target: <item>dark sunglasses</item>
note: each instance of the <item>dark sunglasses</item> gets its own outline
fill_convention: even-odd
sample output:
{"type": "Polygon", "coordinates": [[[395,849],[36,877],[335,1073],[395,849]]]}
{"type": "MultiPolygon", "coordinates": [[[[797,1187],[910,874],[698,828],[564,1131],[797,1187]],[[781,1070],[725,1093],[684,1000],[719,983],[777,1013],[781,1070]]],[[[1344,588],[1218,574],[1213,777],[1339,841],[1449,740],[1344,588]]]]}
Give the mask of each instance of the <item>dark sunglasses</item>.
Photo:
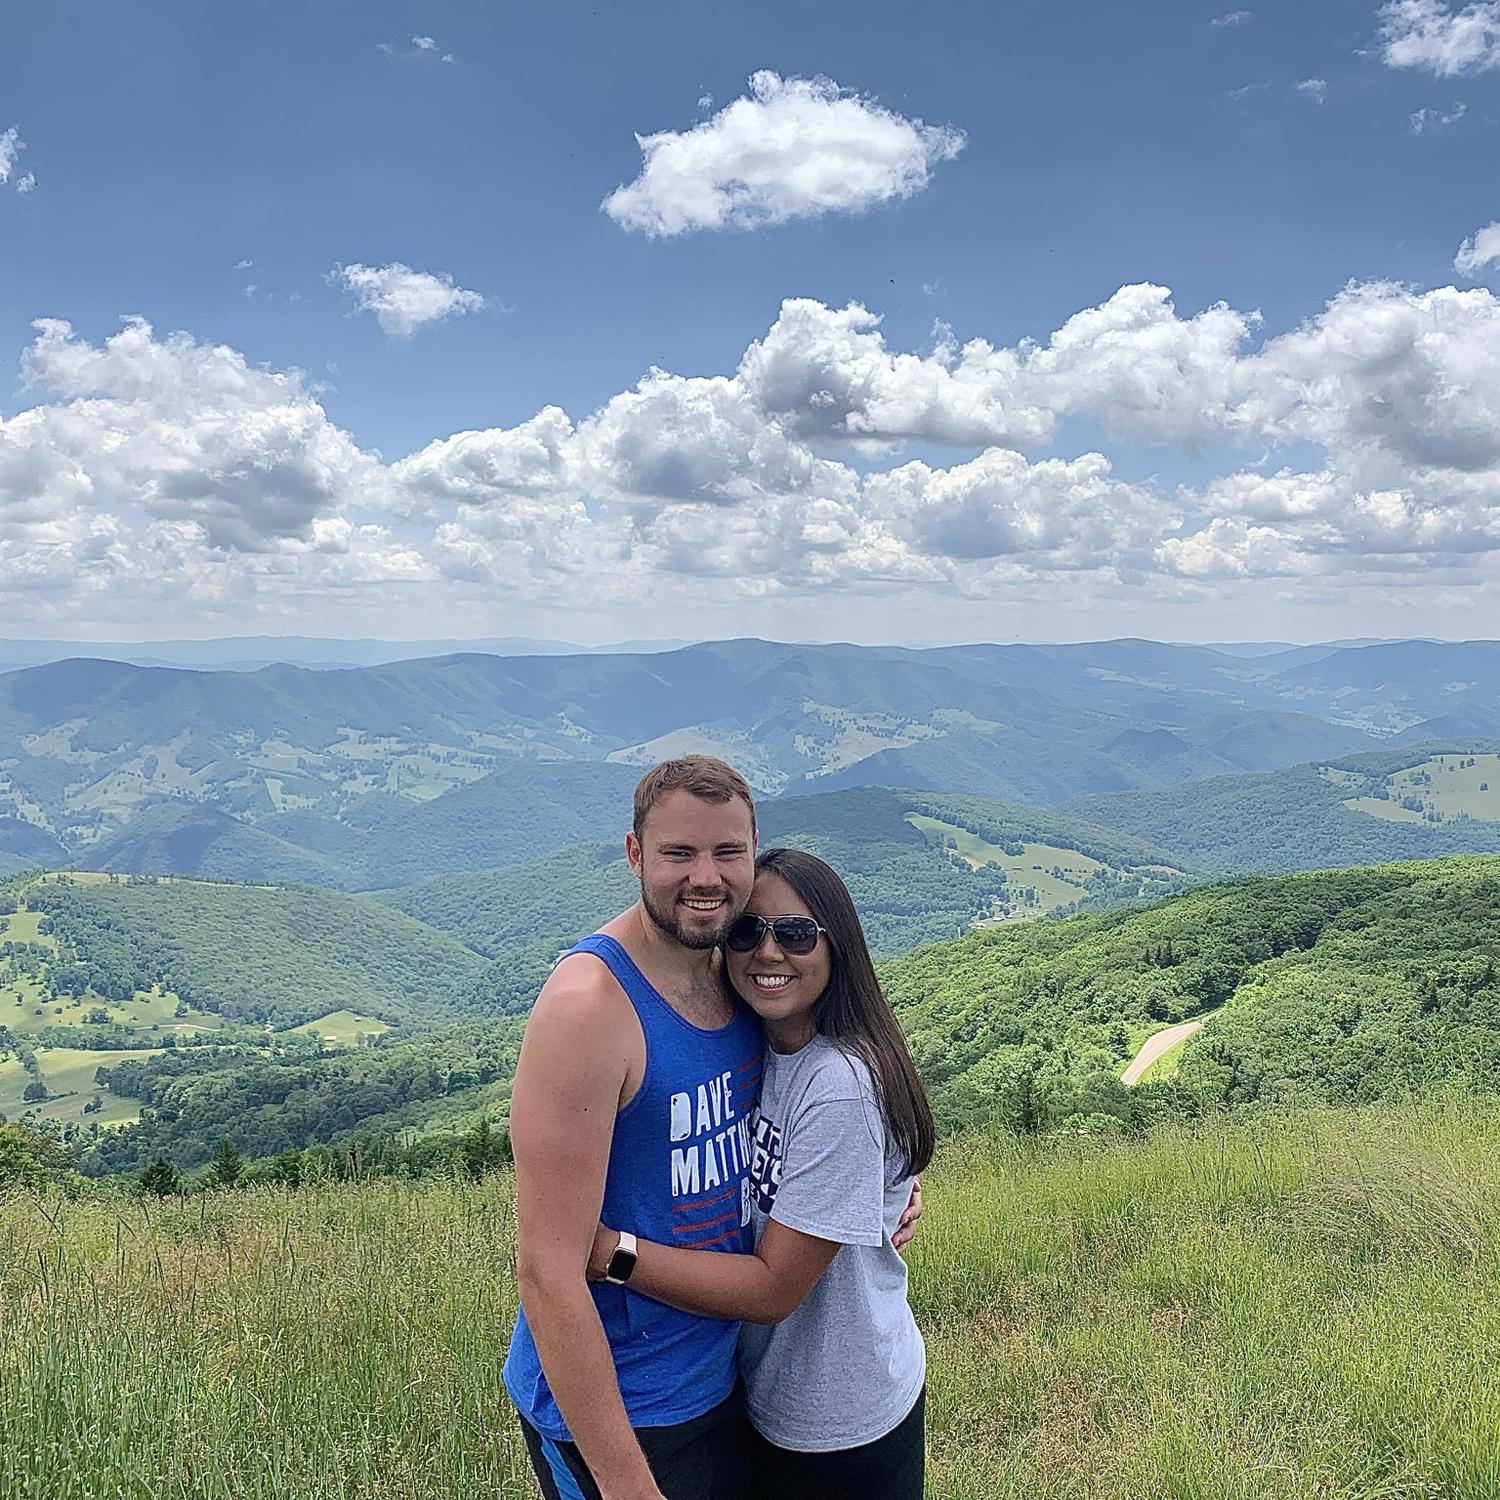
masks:
{"type": "Polygon", "coordinates": [[[783,952],[796,956],[805,956],[815,950],[820,935],[826,932],[812,917],[794,915],[779,916],[768,920],[753,913],[743,913],[731,925],[725,937],[726,946],[737,953],[751,953],[762,944],[768,930],[773,936],[777,945],[783,952]]]}

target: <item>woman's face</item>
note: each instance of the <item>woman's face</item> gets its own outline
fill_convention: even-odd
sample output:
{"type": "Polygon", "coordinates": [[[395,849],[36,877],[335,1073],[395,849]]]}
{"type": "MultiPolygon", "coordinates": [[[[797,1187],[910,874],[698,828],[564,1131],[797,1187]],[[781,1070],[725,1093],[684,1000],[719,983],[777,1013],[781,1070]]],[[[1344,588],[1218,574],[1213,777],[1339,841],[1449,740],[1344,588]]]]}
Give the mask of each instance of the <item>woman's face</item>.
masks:
{"type": "MultiPolygon", "coordinates": [[[[773,1033],[801,1029],[799,1022],[811,1028],[811,1012],[830,980],[831,956],[826,935],[821,933],[812,952],[801,956],[788,953],[780,948],[769,928],[757,948],[745,954],[726,949],[727,972],[733,987],[773,1033]]],[[[813,918],[813,914],[785,879],[769,871],[758,875],[746,911],[767,919],[790,915],[813,918]]]]}

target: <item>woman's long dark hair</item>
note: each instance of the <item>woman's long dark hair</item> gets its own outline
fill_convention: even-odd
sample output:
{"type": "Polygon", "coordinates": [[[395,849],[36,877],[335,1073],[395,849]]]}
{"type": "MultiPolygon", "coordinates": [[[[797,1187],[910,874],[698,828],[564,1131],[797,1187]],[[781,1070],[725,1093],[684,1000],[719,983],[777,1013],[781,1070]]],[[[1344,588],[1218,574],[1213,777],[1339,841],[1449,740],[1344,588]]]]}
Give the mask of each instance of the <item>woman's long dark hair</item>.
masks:
{"type": "Polygon", "coordinates": [[[841,877],[826,862],[800,850],[772,847],[761,852],[756,863],[757,874],[772,873],[787,881],[825,931],[831,952],[829,983],[814,1007],[813,1018],[818,1032],[834,1040],[865,1063],[875,1084],[888,1136],[905,1163],[905,1176],[923,1172],[934,1154],[935,1134],[931,1110],[902,1031],[880,987],[854,903],[841,877]]]}

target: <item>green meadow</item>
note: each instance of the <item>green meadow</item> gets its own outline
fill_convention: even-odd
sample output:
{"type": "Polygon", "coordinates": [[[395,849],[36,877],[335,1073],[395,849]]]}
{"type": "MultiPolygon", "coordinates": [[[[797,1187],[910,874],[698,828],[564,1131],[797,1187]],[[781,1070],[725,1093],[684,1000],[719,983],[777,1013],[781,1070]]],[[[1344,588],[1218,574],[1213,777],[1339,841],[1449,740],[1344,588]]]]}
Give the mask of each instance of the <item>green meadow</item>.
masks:
{"type": "Polygon", "coordinates": [[[1445,822],[1465,816],[1486,821],[1500,821],[1500,755],[1490,753],[1462,754],[1439,754],[1386,778],[1387,797],[1361,796],[1347,800],[1344,806],[1392,822],[1425,823],[1430,813],[1437,821],[1445,822]]]}
{"type": "Polygon", "coordinates": [[[372,1038],[390,1031],[392,1026],[380,1019],[343,1009],[328,1014],[305,1024],[288,1029],[288,1034],[314,1036],[321,1040],[325,1046],[342,1048],[356,1045],[361,1037],[372,1038]]]}
{"type": "Polygon", "coordinates": [[[37,1049],[37,1059],[42,1079],[52,1096],[40,1104],[25,1101],[24,1088],[33,1080],[14,1056],[0,1062],[0,1115],[14,1120],[32,1111],[39,1118],[71,1123],[123,1124],[140,1118],[139,1101],[119,1098],[95,1083],[95,1070],[129,1060],[159,1055],[159,1049],[109,1050],[58,1047],[37,1049]],[[101,1100],[101,1109],[87,1114],[84,1110],[97,1093],[101,1100]]]}
{"type": "Polygon", "coordinates": [[[1089,876],[1107,867],[1100,861],[1082,853],[1043,842],[1023,842],[1020,854],[1013,854],[969,830],[923,814],[910,813],[905,820],[924,833],[935,835],[973,870],[990,864],[1004,871],[1008,887],[1018,891],[1027,887],[1036,893],[1035,905],[1014,900],[1007,915],[992,920],[1030,920],[1080,899],[1089,876]]]}
{"type": "MultiPolygon", "coordinates": [[[[1500,1102],[1457,1096],[1424,1103],[1165,1127],[1135,1141],[960,1135],[945,1142],[928,1177],[928,1207],[911,1260],[913,1301],[929,1347],[930,1495],[951,1500],[1495,1500],[1500,1479],[1500,1102]]],[[[503,1173],[476,1184],[442,1179],[212,1193],[158,1203],[13,1196],[0,1204],[0,1494],[27,1500],[448,1500],[454,1494],[531,1495],[499,1368],[514,1309],[512,1187],[503,1173]]]]}

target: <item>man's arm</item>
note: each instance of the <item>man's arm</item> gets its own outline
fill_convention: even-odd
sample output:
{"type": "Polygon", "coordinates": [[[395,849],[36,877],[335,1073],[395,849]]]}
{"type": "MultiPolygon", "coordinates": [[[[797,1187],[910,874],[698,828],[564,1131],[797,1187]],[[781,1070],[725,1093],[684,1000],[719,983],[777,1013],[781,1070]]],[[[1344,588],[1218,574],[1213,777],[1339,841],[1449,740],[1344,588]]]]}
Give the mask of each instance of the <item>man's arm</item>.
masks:
{"type": "MultiPolygon", "coordinates": [[[[772,1219],[767,1222],[755,1252],[749,1255],[685,1249],[638,1239],[636,1265],[628,1283],[633,1290],[686,1312],[712,1317],[767,1324],[781,1321],[801,1304],[841,1248],[839,1243],[802,1233],[772,1219]]],[[[589,1269],[591,1279],[601,1279],[619,1240],[618,1232],[600,1225],[597,1229],[589,1269]]]]}
{"type": "Polygon", "coordinates": [[[606,1500],[663,1500],[626,1415],[607,1341],[584,1276],[601,1206],[614,1124],[634,1045],[634,1017],[587,964],[564,965],[547,983],[528,1022],[513,1087],[510,1116],[516,1170],[518,1217],[518,1280],[520,1296],[547,1380],[572,1436],[606,1500]]]}

